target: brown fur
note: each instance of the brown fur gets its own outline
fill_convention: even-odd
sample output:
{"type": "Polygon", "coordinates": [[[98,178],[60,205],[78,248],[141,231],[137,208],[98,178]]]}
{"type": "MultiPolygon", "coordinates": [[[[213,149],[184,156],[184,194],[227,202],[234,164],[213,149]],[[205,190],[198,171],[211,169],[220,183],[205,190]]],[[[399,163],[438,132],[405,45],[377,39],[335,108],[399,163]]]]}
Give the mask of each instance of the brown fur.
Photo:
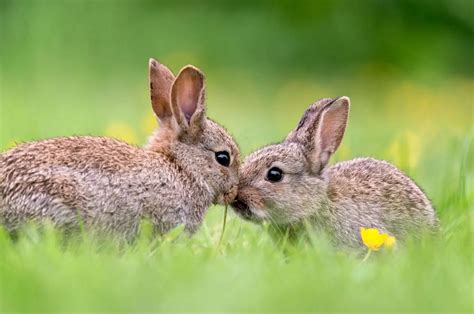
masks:
{"type": "Polygon", "coordinates": [[[153,109],[159,120],[160,126],[151,137],[145,149],[136,147],[112,138],[83,136],[57,138],[23,144],[0,155],[0,221],[10,230],[14,230],[23,222],[30,219],[37,221],[48,219],[60,226],[73,228],[82,223],[95,226],[102,230],[123,234],[128,238],[134,238],[141,218],[148,217],[153,222],[158,232],[162,233],[179,224],[184,224],[189,232],[194,232],[201,223],[206,210],[212,203],[229,202],[235,196],[238,182],[239,150],[231,136],[219,125],[205,116],[204,92],[204,77],[200,71],[190,66],[184,67],[176,79],[168,68],[150,59],[150,84],[153,109]],[[172,87],[178,97],[188,97],[186,119],[182,111],[181,103],[170,103],[172,87]],[[227,151],[231,157],[230,167],[221,166],[215,159],[216,151],[227,151]]]}
{"type": "Polygon", "coordinates": [[[358,158],[350,161],[342,162],[330,167],[326,167],[328,161],[341,142],[346,126],[350,102],[346,96],[336,99],[323,99],[310,106],[297,126],[282,143],[268,146],[256,151],[247,157],[241,167],[239,189],[238,195],[232,205],[242,217],[257,222],[268,220],[278,226],[289,226],[296,227],[306,221],[311,222],[315,227],[328,233],[337,244],[356,247],[361,245],[359,227],[374,227],[395,236],[400,239],[421,229],[435,228],[437,224],[436,214],[426,196],[414,182],[395,167],[386,162],[368,158],[358,158]],[[266,177],[268,170],[273,167],[277,167],[283,169],[283,179],[278,182],[270,182],[266,177]]]}

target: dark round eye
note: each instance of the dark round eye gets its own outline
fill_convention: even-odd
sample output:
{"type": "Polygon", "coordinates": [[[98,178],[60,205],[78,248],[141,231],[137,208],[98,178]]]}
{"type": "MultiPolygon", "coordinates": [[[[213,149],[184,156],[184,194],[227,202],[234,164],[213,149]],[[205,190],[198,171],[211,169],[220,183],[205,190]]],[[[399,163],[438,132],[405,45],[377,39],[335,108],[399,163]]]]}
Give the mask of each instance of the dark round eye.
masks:
{"type": "Polygon", "coordinates": [[[220,164],[226,167],[228,167],[230,164],[230,157],[228,152],[224,151],[219,151],[221,152],[216,152],[215,155],[216,161],[220,164]]]}
{"type": "Polygon", "coordinates": [[[272,167],[267,173],[267,180],[273,182],[280,182],[283,176],[283,172],[280,168],[274,167],[272,167]]]}

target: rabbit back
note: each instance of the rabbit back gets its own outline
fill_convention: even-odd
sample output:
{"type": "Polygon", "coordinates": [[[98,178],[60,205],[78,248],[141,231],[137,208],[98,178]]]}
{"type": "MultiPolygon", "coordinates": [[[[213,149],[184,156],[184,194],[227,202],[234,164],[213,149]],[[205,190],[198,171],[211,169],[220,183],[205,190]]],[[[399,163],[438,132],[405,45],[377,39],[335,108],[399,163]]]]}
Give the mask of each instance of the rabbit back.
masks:
{"type": "Polygon", "coordinates": [[[76,227],[82,223],[99,226],[108,231],[117,231],[127,234],[134,234],[142,217],[149,217],[162,233],[179,223],[190,224],[202,218],[198,210],[188,214],[187,210],[208,202],[204,199],[205,195],[194,183],[192,176],[186,175],[169,155],[144,150],[111,138],[93,137],[67,137],[23,144],[12,150],[0,155],[0,219],[9,229],[13,229],[26,219],[48,219],[61,226],[68,227],[76,227]]]}
{"type": "Polygon", "coordinates": [[[409,233],[423,229],[431,229],[436,228],[437,224],[436,214],[429,200],[421,189],[415,182],[390,163],[370,158],[358,158],[352,160],[338,163],[326,169],[322,174],[323,178],[327,181],[327,191],[328,209],[330,213],[331,224],[334,228],[333,232],[340,241],[360,243],[359,231],[360,227],[371,227],[403,239],[409,233]]]}

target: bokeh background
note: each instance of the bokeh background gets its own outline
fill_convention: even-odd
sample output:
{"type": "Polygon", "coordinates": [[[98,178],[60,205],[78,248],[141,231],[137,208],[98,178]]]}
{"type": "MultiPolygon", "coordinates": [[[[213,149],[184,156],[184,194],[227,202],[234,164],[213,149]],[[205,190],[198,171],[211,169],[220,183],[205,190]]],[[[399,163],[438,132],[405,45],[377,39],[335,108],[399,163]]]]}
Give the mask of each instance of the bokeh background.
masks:
{"type": "MultiPolygon", "coordinates": [[[[466,0],[428,1],[424,0],[312,1],[118,1],[0,0],[0,150],[5,150],[20,142],[57,136],[87,134],[113,136],[141,146],[156,125],[149,102],[147,75],[148,57],[154,57],[176,72],[185,64],[194,64],[207,75],[208,108],[209,116],[225,125],[239,143],[244,155],[262,145],[281,140],[297,123],[305,108],[319,98],[347,95],[353,101],[345,139],[332,162],[364,155],[389,160],[411,175],[427,192],[441,216],[445,230],[455,232],[459,226],[472,224],[472,205],[474,198],[473,152],[474,26],[474,2],[466,0]]],[[[221,208],[213,208],[206,222],[210,231],[220,226],[221,208]]],[[[220,303],[238,307],[238,301],[223,298],[220,303]]],[[[18,300],[10,298],[11,309],[22,302],[18,293],[18,300]]],[[[220,291],[221,287],[211,282],[208,291],[220,291]]],[[[299,273],[289,281],[304,280],[299,273]]],[[[446,287],[456,286],[454,276],[446,287]]],[[[329,272],[324,278],[328,282],[334,279],[329,272]]],[[[41,275],[32,270],[41,286],[41,275]]],[[[279,301],[280,295],[270,293],[274,300],[279,301]]],[[[237,217],[231,216],[231,222],[238,223],[237,217]]],[[[248,302],[260,302],[258,296],[248,302]]],[[[69,269],[69,275],[74,276],[74,269],[69,269]]],[[[459,272],[456,279],[467,275],[459,272]]],[[[176,273],[183,271],[176,265],[176,273]]],[[[49,288],[63,286],[52,284],[49,288]]]]}
{"type": "Polygon", "coordinates": [[[207,74],[209,115],[226,126],[240,144],[244,154],[262,145],[282,139],[295,125],[306,107],[319,98],[347,95],[352,99],[351,114],[346,136],[335,160],[361,155],[389,159],[409,172],[417,165],[421,177],[431,175],[423,184],[436,199],[436,186],[444,179],[443,170],[456,164],[453,150],[460,149],[461,143],[454,144],[452,138],[472,137],[473,105],[473,5],[471,1],[132,1],[11,1],[2,0],[0,4],[1,38],[1,98],[0,147],[5,149],[19,142],[56,136],[78,134],[111,135],[138,144],[143,144],[156,123],[150,109],[147,79],[147,59],[153,56],[176,72],[185,64],[194,64],[207,74]],[[452,156],[441,153],[451,151],[452,156]]]}

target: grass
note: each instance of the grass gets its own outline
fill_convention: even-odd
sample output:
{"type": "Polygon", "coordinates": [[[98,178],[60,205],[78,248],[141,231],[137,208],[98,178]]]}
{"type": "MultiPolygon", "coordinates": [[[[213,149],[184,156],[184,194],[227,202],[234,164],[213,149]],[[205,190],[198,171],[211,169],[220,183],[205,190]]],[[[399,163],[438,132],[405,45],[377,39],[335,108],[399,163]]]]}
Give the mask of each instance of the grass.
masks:
{"type": "Polygon", "coordinates": [[[474,308],[474,243],[474,131],[473,127],[472,30],[468,2],[443,1],[432,4],[413,1],[392,2],[366,1],[355,9],[346,2],[283,1],[270,10],[262,3],[254,7],[248,2],[175,2],[124,1],[114,4],[104,1],[45,2],[41,1],[0,1],[0,34],[5,45],[0,50],[0,151],[5,150],[19,142],[64,135],[87,134],[111,136],[142,145],[156,124],[150,111],[146,66],[148,57],[155,57],[175,70],[190,62],[203,69],[207,77],[209,116],[226,126],[240,145],[243,156],[263,145],[280,140],[294,127],[306,107],[318,98],[349,95],[353,104],[344,141],[331,162],[366,156],[388,160],[402,169],[422,187],[433,202],[442,223],[440,237],[406,243],[394,251],[379,251],[361,264],[364,254],[339,251],[317,236],[292,245],[274,241],[265,228],[241,221],[230,209],[224,236],[219,247],[224,208],[211,207],[201,228],[191,240],[175,230],[161,239],[152,239],[146,223],[138,240],[130,245],[120,245],[113,239],[98,239],[85,232],[66,242],[54,228],[27,226],[16,241],[0,231],[0,312],[83,312],[154,311],[173,312],[276,311],[433,312],[472,312],[474,308]]]}
{"type": "Polygon", "coordinates": [[[234,217],[230,220],[223,243],[218,250],[217,243],[220,230],[217,223],[222,217],[221,209],[213,209],[201,231],[192,239],[180,235],[180,229],[158,241],[143,232],[135,245],[119,246],[113,241],[98,241],[85,234],[65,246],[61,238],[51,227],[40,233],[33,227],[27,228],[17,242],[12,242],[6,234],[0,235],[0,296],[1,312],[18,311],[50,312],[89,311],[111,312],[124,311],[196,311],[200,312],[219,311],[322,311],[410,311],[440,312],[470,311],[472,307],[472,233],[469,227],[469,216],[459,217],[454,230],[445,230],[439,239],[410,243],[392,252],[385,251],[374,254],[365,263],[360,264],[362,256],[352,253],[339,252],[329,246],[323,239],[315,238],[310,242],[290,246],[276,243],[261,229],[241,222],[234,217]]]}
{"type": "MultiPolygon", "coordinates": [[[[180,228],[161,239],[151,239],[146,225],[137,242],[131,245],[120,245],[112,239],[97,239],[85,233],[65,244],[59,233],[49,227],[41,232],[33,226],[26,228],[17,241],[12,241],[6,233],[0,233],[0,312],[51,312],[186,311],[206,312],[243,311],[321,311],[374,311],[441,312],[472,311],[473,307],[473,148],[473,133],[460,136],[453,132],[443,138],[436,138],[441,120],[438,126],[430,125],[431,133],[418,130],[413,125],[410,132],[387,125],[388,130],[381,129],[380,134],[393,132],[398,135],[374,156],[391,160],[408,172],[426,189],[433,200],[441,220],[442,232],[438,238],[409,243],[392,252],[378,252],[360,265],[363,255],[339,251],[322,239],[313,236],[310,241],[291,245],[273,241],[264,228],[243,222],[230,211],[223,240],[218,248],[224,210],[220,207],[211,208],[204,225],[192,239],[180,235],[180,228]],[[434,138],[422,137],[418,134],[431,134],[434,138]],[[437,142],[437,146],[426,144],[437,142]]],[[[378,131],[378,126],[362,129],[357,125],[362,115],[354,102],[351,125],[343,146],[335,160],[350,158],[358,154],[351,151],[374,150],[380,143],[368,143],[366,147],[358,147],[355,142],[365,141],[378,131]],[[360,134],[357,140],[351,132],[360,134]]],[[[376,120],[389,116],[392,107],[388,104],[378,113],[372,113],[371,119],[376,120]]],[[[130,132],[141,133],[138,128],[126,124],[117,135],[130,136],[130,132]]],[[[238,138],[245,151],[249,151],[249,142],[238,138]]],[[[246,127],[242,134],[259,134],[246,127]]],[[[259,125],[258,121],[251,120],[246,125],[259,125]]],[[[255,141],[265,141],[257,135],[255,141]]],[[[412,113],[407,119],[414,119],[412,113]]]]}

